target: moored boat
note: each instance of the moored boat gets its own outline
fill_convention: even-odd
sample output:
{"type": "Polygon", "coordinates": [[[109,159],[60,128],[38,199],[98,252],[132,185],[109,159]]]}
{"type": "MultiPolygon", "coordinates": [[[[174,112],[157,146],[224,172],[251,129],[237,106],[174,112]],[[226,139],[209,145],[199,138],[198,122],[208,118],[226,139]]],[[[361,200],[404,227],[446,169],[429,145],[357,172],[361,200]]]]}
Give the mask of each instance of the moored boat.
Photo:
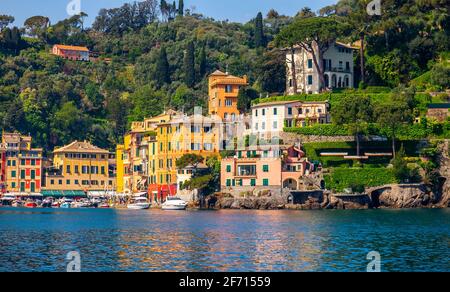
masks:
{"type": "Polygon", "coordinates": [[[73,204],[74,203],[72,199],[64,199],[62,203],[61,203],[59,207],[64,209],[68,209],[72,208],[73,204]]]}
{"type": "Polygon", "coordinates": [[[147,198],[143,197],[136,197],[138,198],[133,198],[127,206],[128,209],[138,210],[149,209],[151,205],[147,198]]]}
{"type": "Polygon", "coordinates": [[[168,197],[165,203],[162,204],[162,210],[186,210],[187,206],[187,202],[178,197],[168,197]]]}
{"type": "Polygon", "coordinates": [[[25,208],[37,208],[37,206],[38,206],[36,202],[32,200],[27,200],[24,205],[25,208]]]}

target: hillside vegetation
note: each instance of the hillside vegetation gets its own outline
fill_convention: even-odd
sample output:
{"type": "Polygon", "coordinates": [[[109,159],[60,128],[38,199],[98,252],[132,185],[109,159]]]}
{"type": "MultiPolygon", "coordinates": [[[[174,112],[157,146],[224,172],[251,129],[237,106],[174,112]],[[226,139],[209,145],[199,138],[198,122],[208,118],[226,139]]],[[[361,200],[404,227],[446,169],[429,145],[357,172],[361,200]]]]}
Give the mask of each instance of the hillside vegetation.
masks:
{"type": "MultiPolygon", "coordinates": [[[[332,34],[341,41],[352,42],[360,40],[362,34],[366,43],[364,77],[360,87],[368,91],[378,88],[381,101],[386,92],[400,85],[409,86],[411,81],[431,70],[434,75],[430,84],[438,89],[448,88],[448,67],[442,68],[438,66],[441,54],[449,51],[449,18],[445,0],[399,1],[383,1],[386,8],[382,16],[368,20],[364,18],[366,0],[343,0],[316,13],[305,7],[293,17],[281,15],[273,9],[265,16],[259,14],[247,23],[235,23],[215,20],[180,7],[181,1],[176,6],[163,1],[148,0],[137,3],[127,4],[116,9],[101,10],[92,27],[84,27],[85,13],[51,24],[46,16],[36,16],[29,19],[20,27],[11,27],[12,17],[0,15],[0,128],[9,131],[17,130],[32,135],[36,144],[47,151],[76,139],[88,139],[98,146],[112,150],[127,130],[131,121],[158,114],[169,107],[191,113],[194,106],[206,106],[207,92],[207,75],[218,68],[236,75],[249,75],[251,89],[249,95],[241,94],[243,99],[257,96],[283,95],[285,87],[285,60],[283,53],[274,41],[283,28],[297,20],[321,16],[338,21],[345,26],[332,34]],[[76,62],[61,59],[50,54],[51,46],[57,43],[71,45],[84,45],[100,57],[91,62],[76,62]]],[[[342,97],[322,95],[336,105],[342,97]]],[[[360,72],[360,56],[355,55],[355,72],[360,72]]],[[[357,73],[356,88],[362,77],[357,73]]],[[[243,103],[244,110],[248,110],[248,103],[243,103]]]]}

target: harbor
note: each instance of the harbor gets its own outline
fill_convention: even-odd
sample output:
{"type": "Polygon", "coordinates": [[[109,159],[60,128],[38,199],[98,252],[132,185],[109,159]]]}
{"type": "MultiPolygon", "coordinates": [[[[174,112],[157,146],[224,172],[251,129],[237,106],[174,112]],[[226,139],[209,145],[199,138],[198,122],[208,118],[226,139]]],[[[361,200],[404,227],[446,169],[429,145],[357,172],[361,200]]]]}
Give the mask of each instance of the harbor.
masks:
{"type": "Polygon", "coordinates": [[[65,272],[69,262],[65,256],[70,252],[79,252],[81,260],[81,272],[134,271],[225,272],[256,271],[261,272],[290,271],[365,272],[368,264],[367,255],[371,250],[381,253],[381,271],[435,271],[440,272],[447,271],[449,254],[448,243],[450,212],[446,209],[437,209],[341,211],[254,211],[236,210],[165,212],[161,210],[139,211],[124,209],[32,209],[1,207],[0,212],[0,239],[2,243],[2,255],[0,259],[0,271],[20,271],[65,272]]]}

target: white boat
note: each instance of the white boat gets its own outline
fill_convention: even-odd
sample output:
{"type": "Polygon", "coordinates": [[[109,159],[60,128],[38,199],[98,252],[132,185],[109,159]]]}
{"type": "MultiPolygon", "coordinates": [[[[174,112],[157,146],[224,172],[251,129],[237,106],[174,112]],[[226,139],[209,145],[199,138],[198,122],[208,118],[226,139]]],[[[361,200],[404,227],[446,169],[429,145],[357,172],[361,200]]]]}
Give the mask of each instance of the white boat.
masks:
{"type": "Polygon", "coordinates": [[[135,197],[137,198],[133,198],[129,204],[127,206],[128,209],[138,210],[149,209],[151,205],[147,198],[143,197],[135,197]]]}
{"type": "Polygon", "coordinates": [[[162,204],[162,209],[165,210],[186,210],[187,206],[187,202],[183,200],[178,197],[168,197],[165,203],[162,204]]]}
{"type": "Polygon", "coordinates": [[[69,209],[73,207],[74,201],[71,199],[64,199],[64,200],[62,204],[60,204],[60,208],[67,209],[69,209]]]}

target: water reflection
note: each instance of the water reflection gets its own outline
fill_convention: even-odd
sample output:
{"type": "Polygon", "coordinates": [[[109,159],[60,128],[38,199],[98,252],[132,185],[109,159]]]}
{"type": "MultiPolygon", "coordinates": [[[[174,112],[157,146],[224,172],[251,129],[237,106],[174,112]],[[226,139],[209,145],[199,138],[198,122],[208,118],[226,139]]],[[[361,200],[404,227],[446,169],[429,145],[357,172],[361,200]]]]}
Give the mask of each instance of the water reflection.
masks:
{"type": "Polygon", "coordinates": [[[449,270],[449,226],[450,212],[446,210],[370,211],[317,212],[249,211],[183,212],[108,210],[40,210],[0,209],[0,271],[64,271],[66,267],[65,255],[70,251],[80,251],[83,271],[365,271],[367,263],[366,254],[373,250],[382,253],[382,269],[396,271],[449,270]]]}

